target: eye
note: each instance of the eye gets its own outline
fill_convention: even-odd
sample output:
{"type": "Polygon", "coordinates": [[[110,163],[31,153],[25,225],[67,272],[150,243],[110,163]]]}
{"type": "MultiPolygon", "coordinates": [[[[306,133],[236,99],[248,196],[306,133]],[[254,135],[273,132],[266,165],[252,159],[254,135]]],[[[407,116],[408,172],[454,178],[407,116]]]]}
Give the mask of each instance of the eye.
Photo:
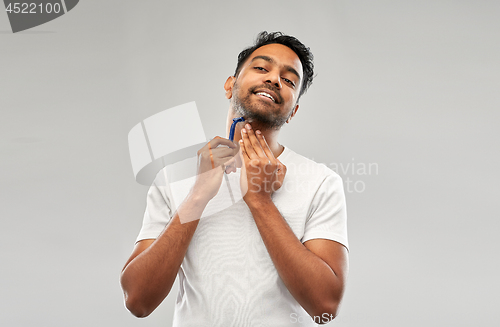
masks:
{"type": "Polygon", "coordinates": [[[255,67],[254,68],[254,69],[264,71],[268,71],[266,69],[262,67],[257,66],[255,67]]]}
{"type": "Polygon", "coordinates": [[[281,78],[286,82],[294,87],[295,87],[295,83],[292,81],[286,78],[281,78]]]}

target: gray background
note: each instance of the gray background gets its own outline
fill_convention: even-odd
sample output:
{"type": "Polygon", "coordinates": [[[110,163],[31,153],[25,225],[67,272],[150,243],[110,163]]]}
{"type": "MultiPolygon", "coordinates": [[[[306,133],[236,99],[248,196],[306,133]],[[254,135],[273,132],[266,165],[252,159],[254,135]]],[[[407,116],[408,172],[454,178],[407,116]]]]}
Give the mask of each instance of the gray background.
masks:
{"type": "Polygon", "coordinates": [[[169,326],[175,296],[171,295],[148,319],[136,319],[124,309],[118,273],[130,253],[141,224],[147,189],[133,180],[126,135],[133,126],[153,113],[196,100],[207,136],[223,135],[228,104],[224,97],[223,82],[233,72],[239,50],[250,44],[260,30],[280,30],[296,36],[313,49],[318,75],[292,123],[284,128],[280,140],[297,152],[331,166],[376,164],[379,169],[368,174],[338,171],[346,180],[357,181],[358,191],[347,192],[350,243],[351,273],[343,307],[333,326],[493,326],[500,320],[498,242],[499,225],[498,188],[499,145],[500,5],[495,1],[323,1],[251,1],[247,2],[217,1],[181,2],[105,1],[85,0],[61,18],[19,34],[11,34],[6,12],[0,13],[0,175],[1,215],[0,326],[169,326]]]}

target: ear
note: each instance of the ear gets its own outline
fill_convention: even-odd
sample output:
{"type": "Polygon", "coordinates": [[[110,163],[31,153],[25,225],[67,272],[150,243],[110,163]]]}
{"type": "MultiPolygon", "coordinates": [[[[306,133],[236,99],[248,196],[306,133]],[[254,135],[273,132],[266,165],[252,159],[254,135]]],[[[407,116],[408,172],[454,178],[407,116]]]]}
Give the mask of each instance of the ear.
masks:
{"type": "Polygon", "coordinates": [[[286,123],[289,123],[291,120],[295,115],[298,110],[299,106],[298,103],[293,110],[291,114],[287,120],[286,123]]]}
{"type": "Polygon", "coordinates": [[[233,76],[229,76],[231,77],[228,77],[224,85],[225,93],[225,95],[227,99],[231,99],[232,97],[232,91],[234,84],[236,78],[233,76]]]}

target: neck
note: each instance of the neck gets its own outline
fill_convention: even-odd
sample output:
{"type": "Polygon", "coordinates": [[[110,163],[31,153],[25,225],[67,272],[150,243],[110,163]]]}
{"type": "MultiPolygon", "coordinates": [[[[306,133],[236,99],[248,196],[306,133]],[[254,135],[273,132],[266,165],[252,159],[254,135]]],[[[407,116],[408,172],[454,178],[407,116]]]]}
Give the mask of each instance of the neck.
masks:
{"type": "MultiPolygon", "coordinates": [[[[283,151],[284,147],[277,142],[280,129],[269,129],[261,125],[258,121],[244,120],[246,121],[237,123],[235,130],[234,137],[234,143],[238,143],[241,138],[241,129],[246,125],[244,124],[249,123],[254,131],[260,130],[271,150],[271,151],[276,159],[283,151]]],[[[242,117],[235,114],[233,110],[229,110],[227,120],[226,137],[229,137],[229,132],[234,118],[242,117]]]]}

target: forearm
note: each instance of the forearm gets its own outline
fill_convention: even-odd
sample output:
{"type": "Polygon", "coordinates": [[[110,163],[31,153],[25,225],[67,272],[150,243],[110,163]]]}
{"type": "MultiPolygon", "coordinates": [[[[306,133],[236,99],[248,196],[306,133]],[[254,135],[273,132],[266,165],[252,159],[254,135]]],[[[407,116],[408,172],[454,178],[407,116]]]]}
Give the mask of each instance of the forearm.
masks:
{"type": "Polygon", "coordinates": [[[143,317],[148,315],[160,304],[170,291],[191,240],[197,227],[199,219],[207,202],[190,193],[170,222],[156,240],[146,249],[127,263],[122,272],[121,281],[127,307],[135,315],[143,317]]]}
{"type": "Polygon", "coordinates": [[[326,262],[310,251],[299,241],[272,201],[268,198],[264,200],[252,201],[247,202],[251,211],[264,243],[277,270],[286,287],[301,306],[312,316],[319,316],[326,313],[335,315],[339,303],[342,295],[342,282],[326,262]]]}

